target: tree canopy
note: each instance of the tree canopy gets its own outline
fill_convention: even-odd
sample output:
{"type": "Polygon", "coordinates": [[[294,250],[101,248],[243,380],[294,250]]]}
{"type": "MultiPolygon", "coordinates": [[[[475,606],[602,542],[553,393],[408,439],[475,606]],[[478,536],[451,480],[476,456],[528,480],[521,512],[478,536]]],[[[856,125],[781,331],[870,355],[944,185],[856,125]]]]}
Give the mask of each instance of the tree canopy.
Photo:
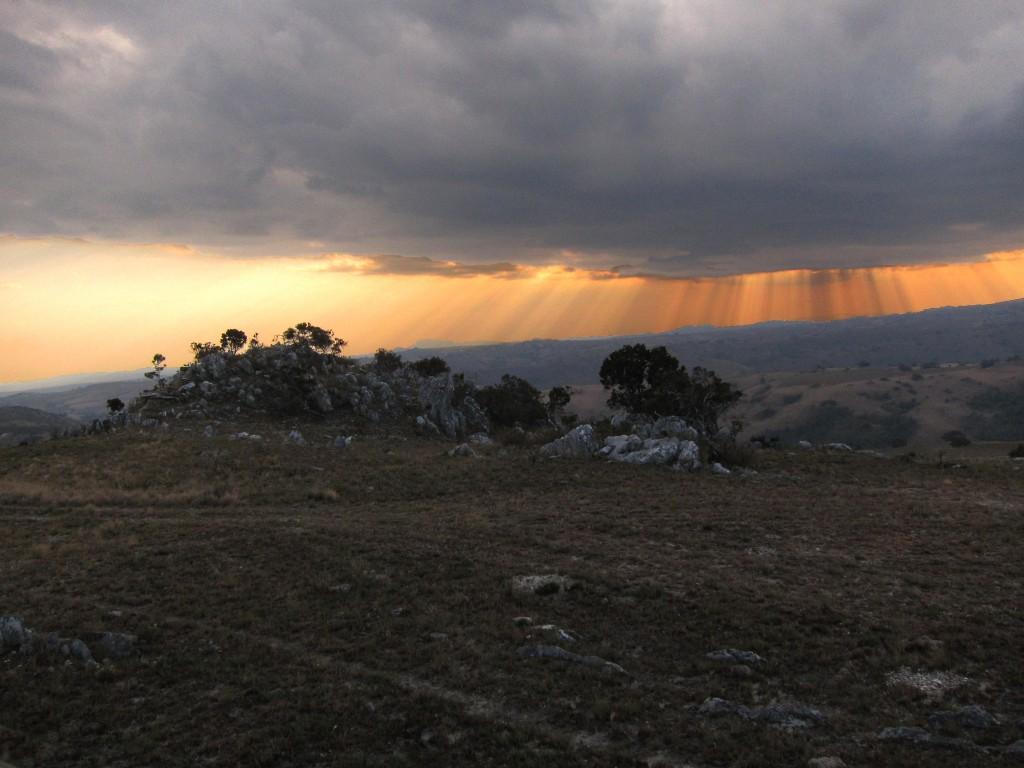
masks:
{"type": "Polygon", "coordinates": [[[608,405],[613,408],[622,408],[631,413],[655,416],[678,415],[709,436],[718,432],[718,422],[722,414],[739,400],[743,394],[712,371],[696,366],[690,374],[664,346],[648,348],[643,344],[625,345],[611,354],[604,361],[600,370],[600,382],[610,393],[608,405]]]}

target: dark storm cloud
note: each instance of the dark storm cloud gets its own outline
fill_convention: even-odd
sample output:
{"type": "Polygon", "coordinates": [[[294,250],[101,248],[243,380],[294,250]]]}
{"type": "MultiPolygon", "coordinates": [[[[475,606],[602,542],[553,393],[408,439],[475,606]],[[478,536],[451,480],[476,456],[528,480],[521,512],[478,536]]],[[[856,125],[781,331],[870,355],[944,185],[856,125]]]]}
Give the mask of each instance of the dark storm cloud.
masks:
{"type": "Polygon", "coordinates": [[[425,0],[137,3],[96,0],[71,3],[14,2],[0,11],[0,175],[0,229],[27,234],[62,233],[231,243],[320,241],[340,250],[452,255],[470,263],[526,258],[565,249],[661,272],[735,270],[971,255],[978,249],[1019,246],[1024,215],[1024,8],[997,0],[964,4],[864,1],[752,3],[726,0],[682,2],[583,0],[490,3],[425,0]]]}
{"type": "Polygon", "coordinates": [[[386,254],[360,257],[336,257],[329,255],[324,257],[325,262],[324,271],[335,272],[353,272],[369,275],[415,275],[449,277],[469,277],[488,276],[506,278],[514,278],[526,276],[529,271],[514,264],[506,262],[497,262],[476,264],[447,260],[443,261],[424,257],[410,257],[398,255],[386,254]]]}

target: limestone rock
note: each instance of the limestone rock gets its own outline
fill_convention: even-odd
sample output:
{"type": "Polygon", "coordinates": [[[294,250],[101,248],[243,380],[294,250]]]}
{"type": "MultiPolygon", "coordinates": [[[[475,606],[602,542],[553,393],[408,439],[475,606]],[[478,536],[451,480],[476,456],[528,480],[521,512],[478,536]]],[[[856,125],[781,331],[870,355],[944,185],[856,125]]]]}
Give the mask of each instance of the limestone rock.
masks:
{"type": "Polygon", "coordinates": [[[567,591],[574,586],[574,582],[566,576],[555,574],[543,574],[541,575],[526,575],[516,576],[512,579],[511,586],[513,592],[521,594],[548,595],[567,591]]]}
{"type": "Polygon", "coordinates": [[[729,648],[713,651],[706,654],[706,658],[713,661],[734,664],[759,664],[764,662],[763,657],[751,651],[734,649],[729,648]]]}
{"type": "Polygon", "coordinates": [[[549,458],[590,458],[599,448],[593,427],[587,423],[576,427],[565,435],[541,447],[539,452],[542,457],[549,458]]]}

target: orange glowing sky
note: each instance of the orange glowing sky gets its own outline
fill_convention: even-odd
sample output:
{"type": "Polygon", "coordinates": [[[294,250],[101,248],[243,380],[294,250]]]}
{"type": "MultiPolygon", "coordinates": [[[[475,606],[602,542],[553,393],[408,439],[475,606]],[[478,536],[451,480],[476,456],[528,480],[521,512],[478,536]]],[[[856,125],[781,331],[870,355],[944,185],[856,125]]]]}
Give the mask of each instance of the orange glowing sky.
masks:
{"type": "Polygon", "coordinates": [[[0,238],[0,381],[16,381],[77,372],[142,368],[157,350],[175,364],[186,362],[189,341],[213,339],[226,327],[240,327],[265,339],[303,319],[332,329],[349,341],[349,353],[368,353],[379,347],[410,346],[421,338],[469,342],[612,335],[663,331],[694,324],[739,325],[771,320],[820,320],[915,311],[940,306],[990,303],[1024,297],[1024,251],[994,253],[972,262],[851,269],[794,270],[704,278],[633,276],[561,266],[471,265],[415,259],[327,254],[317,258],[236,258],[175,245],[114,243],[50,238],[0,238]]]}

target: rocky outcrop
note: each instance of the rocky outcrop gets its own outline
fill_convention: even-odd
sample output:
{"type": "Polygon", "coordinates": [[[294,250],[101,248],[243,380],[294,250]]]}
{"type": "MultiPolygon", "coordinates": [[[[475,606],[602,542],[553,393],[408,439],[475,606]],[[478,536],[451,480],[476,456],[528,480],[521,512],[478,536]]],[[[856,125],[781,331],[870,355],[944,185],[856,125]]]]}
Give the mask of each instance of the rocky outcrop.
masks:
{"type": "Polygon", "coordinates": [[[543,458],[589,458],[598,450],[599,446],[593,427],[587,423],[576,427],[565,435],[541,447],[539,453],[543,458]]]}
{"type": "Polygon", "coordinates": [[[130,420],[139,423],[162,423],[182,417],[231,418],[246,414],[293,415],[308,414],[326,417],[336,413],[358,416],[371,423],[402,422],[412,424],[423,435],[440,435],[454,440],[490,431],[487,415],[473,397],[474,387],[447,373],[427,378],[408,365],[386,372],[338,355],[319,352],[306,346],[277,344],[248,350],[243,355],[211,350],[137,399],[131,406],[130,420]]]}

